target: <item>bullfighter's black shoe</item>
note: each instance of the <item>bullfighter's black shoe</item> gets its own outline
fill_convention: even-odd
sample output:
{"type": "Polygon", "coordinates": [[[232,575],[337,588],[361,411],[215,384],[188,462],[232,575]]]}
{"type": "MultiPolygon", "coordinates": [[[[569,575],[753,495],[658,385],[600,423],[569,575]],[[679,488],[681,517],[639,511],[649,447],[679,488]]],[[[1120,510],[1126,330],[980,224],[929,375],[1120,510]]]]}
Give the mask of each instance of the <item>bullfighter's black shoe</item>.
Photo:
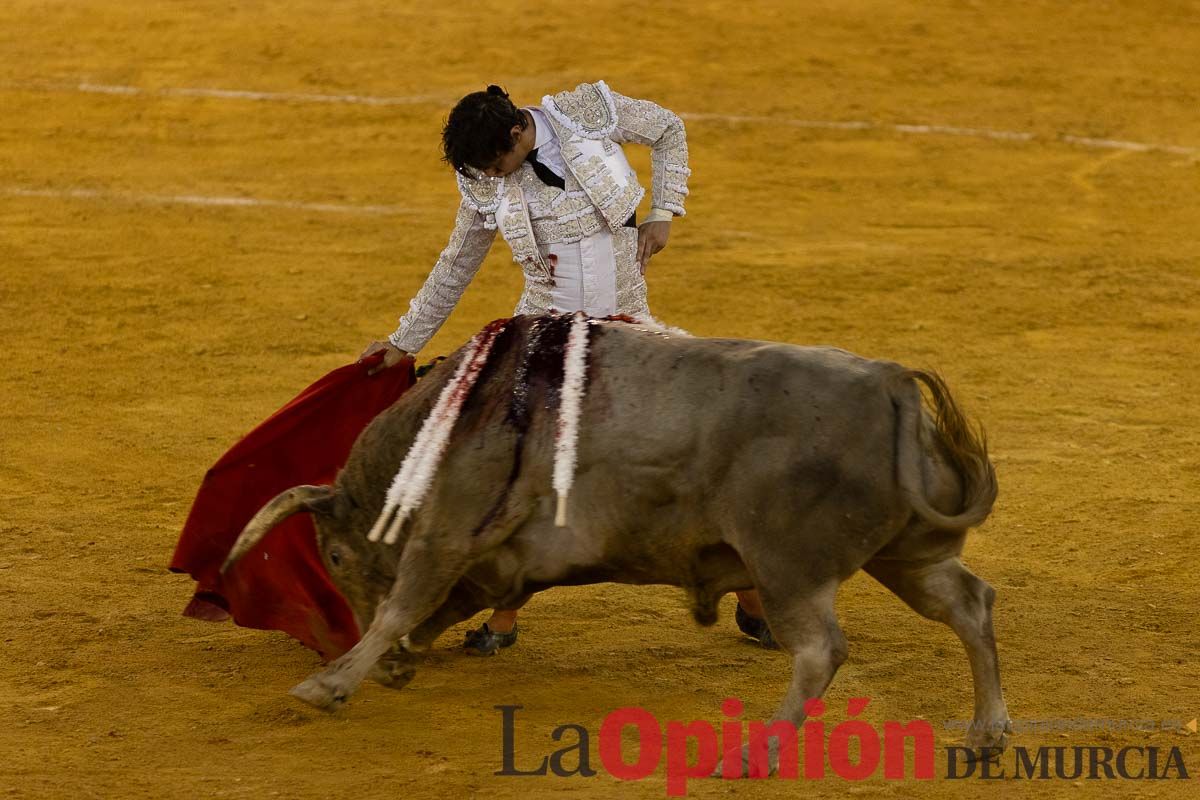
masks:
{"type": "Polygon", "coordinates": [[[512,632],[502,633],[491,630],[486,622],[478,629],[467,633],[464,643],[464,650],[470,655],[495,655],[500,649],[510,647],[516,642],[518,634],[518,628],[514,625],[512,632]]]}
{"type": "Polygon", "coordinates": [[[736,622],[740,630],[749,637],[758,641],[762,647],[772,649],[780,649],[779,645],[773,636],[765,620],[752,616],[738,603],[735,615],[736,622]]]}

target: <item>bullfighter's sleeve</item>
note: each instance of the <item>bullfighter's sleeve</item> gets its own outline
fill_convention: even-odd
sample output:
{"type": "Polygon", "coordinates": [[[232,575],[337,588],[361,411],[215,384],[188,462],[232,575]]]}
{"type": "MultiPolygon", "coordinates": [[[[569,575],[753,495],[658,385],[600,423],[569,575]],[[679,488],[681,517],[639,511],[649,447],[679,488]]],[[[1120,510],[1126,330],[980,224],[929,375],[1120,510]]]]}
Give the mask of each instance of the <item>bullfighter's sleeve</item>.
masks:
{"type": "Polygon", "coordinates": [[[387,338],[393,345],[410,353],[416,353],[435,335],[457,304],[466,288],[477,272],[494,240],[496,230],[485,227],[483,216],[464,201],[460,204],[454,229],[447,246],[440,254],[433,269],[418,293],[411,301],[409,311],[400,318],[397,329],[387,338]]]}
{"type": "Polygon", "coordinates": [[[665,210],[676,216],[685,215],[684,200],[688,193],[687,180],[691,172],[688,166],[688,150],[684,125],[678,115],[650,101],[633,99],[610,90],[616,108],[617,124],[610,138],[619,143],[632,142],[649,146],[651,150],[652,184],[651,190],[652,208],[665,210]]]}

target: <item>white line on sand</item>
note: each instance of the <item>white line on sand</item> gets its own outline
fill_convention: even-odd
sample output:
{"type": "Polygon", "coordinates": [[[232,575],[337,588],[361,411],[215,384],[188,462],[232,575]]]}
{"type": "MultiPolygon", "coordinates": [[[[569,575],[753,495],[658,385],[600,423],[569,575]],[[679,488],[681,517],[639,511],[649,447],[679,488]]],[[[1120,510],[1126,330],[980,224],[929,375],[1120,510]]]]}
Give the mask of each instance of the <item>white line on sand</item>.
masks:
{"type": "Polygon", "coordinates": [[[388,205],[357,205],[334,203],[319,203],[244,197],[234,197],[191,195],[142,194],[78,188],[52,189],[17,187],[0,187],[0,195],[34,198],[102,200],[126,202],[137,204],[207,206],[211,207],[272,208],[333,213],[383,215],[413,213],[414,209],[388,205]]]}
{"type": "Polygon", "coordinates": [[[444,102],[447,98],[437,95],[377,96],[346,94],[276,92],[207,88],[169,87],[149,89],[134,86],[98,84],[85,82],[70,86],[47,84],[37,87],[45,91],[65,91],[132,96],[143,95],[167,97],[184,97],[303,103],[328,103],[375,106],[417,105],[444,102]]]}

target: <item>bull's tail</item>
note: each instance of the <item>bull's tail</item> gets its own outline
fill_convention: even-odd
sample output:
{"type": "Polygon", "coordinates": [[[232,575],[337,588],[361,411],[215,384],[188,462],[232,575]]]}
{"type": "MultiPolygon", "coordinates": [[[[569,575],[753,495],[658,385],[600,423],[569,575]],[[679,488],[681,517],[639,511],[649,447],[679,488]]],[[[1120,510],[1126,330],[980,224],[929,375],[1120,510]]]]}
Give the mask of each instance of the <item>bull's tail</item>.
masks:
{"type": "Polygon", "coordinates": [[[893,397],[898,410],[897,470],[899,483],[917,514],[933,526],[946,530],[962,530],[982,523],[991,512],[998,490],[994,467],[988,457],[985,435],[981,427],[972,426],[959,408],[942,378],[935,373],[918,370],[907,370],[897,376],[893,397]],[[962,509],[954,515],[947,515],[933,508],[929,502],[924,479],[923,461],[926,453],[921,441],[922,399],[918,381],[926,386],[931,396],[936,434],[942,445],[941,449],[957,472],[962,483],[962,509]]]}

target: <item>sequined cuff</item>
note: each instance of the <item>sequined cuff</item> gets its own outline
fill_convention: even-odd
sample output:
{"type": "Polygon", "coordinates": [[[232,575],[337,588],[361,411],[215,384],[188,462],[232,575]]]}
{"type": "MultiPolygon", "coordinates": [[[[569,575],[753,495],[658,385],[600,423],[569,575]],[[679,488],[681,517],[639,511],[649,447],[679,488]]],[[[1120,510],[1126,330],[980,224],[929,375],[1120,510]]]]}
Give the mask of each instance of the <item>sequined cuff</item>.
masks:
{"type": "Polygon", "coordinates": [[[421,345],[409,341],[407,337],[398,330],[387,336],[387,341],[395,347],[407,353],[411,354],[419,351],[421,345]]]}
{"type": "Polygon", "coordinates": [[[665,209],[653,207],[641,224],[645,224],[653,222],[671,222],[676,215],[670,211],[665,209]]]}

